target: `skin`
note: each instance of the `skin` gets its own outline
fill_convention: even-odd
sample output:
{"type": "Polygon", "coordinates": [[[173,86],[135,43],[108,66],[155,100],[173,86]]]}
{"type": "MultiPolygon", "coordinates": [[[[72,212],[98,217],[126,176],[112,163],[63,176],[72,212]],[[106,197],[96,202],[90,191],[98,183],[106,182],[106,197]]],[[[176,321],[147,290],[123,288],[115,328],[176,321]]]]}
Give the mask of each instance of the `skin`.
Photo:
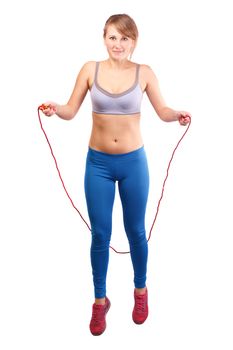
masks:
{"type": "MultiPolygon", "coordinates": [[[[104,115],[92,113],[93,122],[89,145],[93,149],[112,154],[125,153],[135,150],[143,146],[143,141],[140,130],[140,114],[130,115],[104,115]]],[[[135,78],[135,74],[136,64],[128,59],[132,53],[136,44],[134,40],[121,34],[117,31],[116,27],[111,25],[107,29],[106,35],[104,41],[108,54],[108,58],[100,63],[98,75],[98,84],[105,90],[111,93],[120,93],[125,91],[133,85],[135,78]]],[[[91,61],[84,64],[77,77],[73,91],[66,105],[60,105],[53,102],[46,102],[42,111],[45,115],[49,117],[55,114],[59,117],[66,120],[71,120],[77,113],[89,89],[91,89],[94,79],[96,63],[91,61]]],[[[190,122],[191,114],[185,111],[177,111],[167,106],[165,101],[161,93],[158,80],[152,69],[146,65],[140,65],[139,78],[139,83],[142,91],[146,93],[156,113],[163,121],[168,122],[177,121],[184,126],[190,122]]],[[[105,304],[105,298],[95,299],[96,304],[105,304]]],[[[137,293],[142,294],[146,291],[146,287],[141,289],[136,289],[137,293]]]]}

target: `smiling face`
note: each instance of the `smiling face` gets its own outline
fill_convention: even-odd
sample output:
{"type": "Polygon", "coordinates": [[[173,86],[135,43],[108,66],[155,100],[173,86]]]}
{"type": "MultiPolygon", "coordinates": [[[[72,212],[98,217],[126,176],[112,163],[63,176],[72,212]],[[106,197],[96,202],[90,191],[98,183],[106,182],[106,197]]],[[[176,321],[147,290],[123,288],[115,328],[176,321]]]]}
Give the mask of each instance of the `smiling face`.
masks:
{"type": "Polygon", "coordinates": [[[135,41],[129,37],[120,33],[116,28],[114,25],[109,25],[107,28],[106,33],[104,38],[104,42],[108,52],[110,58],[114,60],[121,60],[128,59],[128,58],[132,53],[134,49],[135,45],[135,41]]]}

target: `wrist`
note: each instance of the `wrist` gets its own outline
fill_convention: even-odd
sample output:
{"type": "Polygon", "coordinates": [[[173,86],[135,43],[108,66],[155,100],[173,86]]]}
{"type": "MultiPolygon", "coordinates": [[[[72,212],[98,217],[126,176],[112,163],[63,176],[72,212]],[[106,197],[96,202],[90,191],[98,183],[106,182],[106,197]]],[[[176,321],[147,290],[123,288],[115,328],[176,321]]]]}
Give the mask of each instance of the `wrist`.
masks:
{"type": "Polygon", "coordinates": [[[58,115],[60,111],[60,107],[62,107],[58,104],[55,104],[54,108],[55,106],[54,111],[54,112],[57,116],[58,115]]]}
{"type": "Polygon", "coordinates": [[[174,111],[174,121],[179,121],[180,119],[180,115],[179,111],[174,111]]]}

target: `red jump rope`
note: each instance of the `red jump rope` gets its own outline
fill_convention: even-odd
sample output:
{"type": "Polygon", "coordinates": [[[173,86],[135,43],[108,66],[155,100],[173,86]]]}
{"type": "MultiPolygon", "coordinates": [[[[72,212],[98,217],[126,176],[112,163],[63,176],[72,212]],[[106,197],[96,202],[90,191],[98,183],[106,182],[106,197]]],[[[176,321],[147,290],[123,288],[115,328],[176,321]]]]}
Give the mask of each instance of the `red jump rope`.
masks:
{"type": "MultiPolygon", "coordinates": [[[[51,152],[52,157],[53,157],[58,174],[59,178],[60,178],[63,188],[73,207],[78,213],[81,218],[91,232],[91,229],[89,225],[82,215],[81,213],[75,205],[70,195],[67,190],[63,179],[55,156],[50,142],[43,126],[40,114],[40,110],[42,110],[46,108],[46,106],[42,104],[42,105],[38,107],[38,116],[40,125],[45,137],[51,152]]],[[[157,218],[160,206],[163,196],[165,188],[165,186],[169,173],[170,167],[176,151],[187,132],[191,124],[191,119],[190,117],[190,122],[186,125],[188,125],[185,131],[179,140],[174,149],[170,158],[167,169],[165,178],[163,182],[161,194],[158,203],[154,219],[150,229],[149,234],[147,241],[147,242],[150,240],[153,228],[157,218]]],[[[111,249],[115,252],[119,254],[127,254],[130,252],[128,251],[117,251],[114,247],[110,246],[111,249]]]]}

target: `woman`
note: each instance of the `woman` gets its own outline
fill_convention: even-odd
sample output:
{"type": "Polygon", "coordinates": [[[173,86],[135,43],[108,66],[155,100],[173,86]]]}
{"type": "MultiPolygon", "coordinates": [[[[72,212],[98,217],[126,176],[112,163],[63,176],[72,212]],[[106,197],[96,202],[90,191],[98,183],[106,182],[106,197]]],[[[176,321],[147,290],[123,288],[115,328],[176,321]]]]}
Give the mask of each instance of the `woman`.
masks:
{"type": "Polygon", "coordinates": [[[160,92],[158,80],[149,66],[136,64],[130,60],[137,43],[138,35],[137,27],[133,19],[126,14],[112,15],[107,21],[104,28],[104,41],[108,54],[108,58],[100,62],[87,62],[79,72],[74,89],[69,100],[66,105],[48,102],[43,105],[42,111],[47,117],[55,114],[62,119],[69,120],[76,115],[89,89],[90,92],[93,110],[93,124],[86,161],[85,184],[85,193],[92,234],[91,257],[95,297],[95,301],[92,308],[92,316],[90,324],[90,330],[93,335],[99,335],[103,333],[106,327],[106,314],[110,307],[110,302],[106,295],[106,279],[109,255],[109,248],[112,226],[112,213],[115,191],[115,184],[117,180],[123,210],[124,226],[129,241],[131,258],[134,271],[134,298],[135,302],[132,317],[135,324],[142,324],[148,316],[148,296],[146,284],[148,249],[144,222],[149,186],[149,176],[146,155],[140,130],[140,109],[143,93],[146,93],[158,116],[166,122],[177,121],[182,125],[189,123],[191,115],[184,111],[175,111],[167,106],[160,92]]]}

